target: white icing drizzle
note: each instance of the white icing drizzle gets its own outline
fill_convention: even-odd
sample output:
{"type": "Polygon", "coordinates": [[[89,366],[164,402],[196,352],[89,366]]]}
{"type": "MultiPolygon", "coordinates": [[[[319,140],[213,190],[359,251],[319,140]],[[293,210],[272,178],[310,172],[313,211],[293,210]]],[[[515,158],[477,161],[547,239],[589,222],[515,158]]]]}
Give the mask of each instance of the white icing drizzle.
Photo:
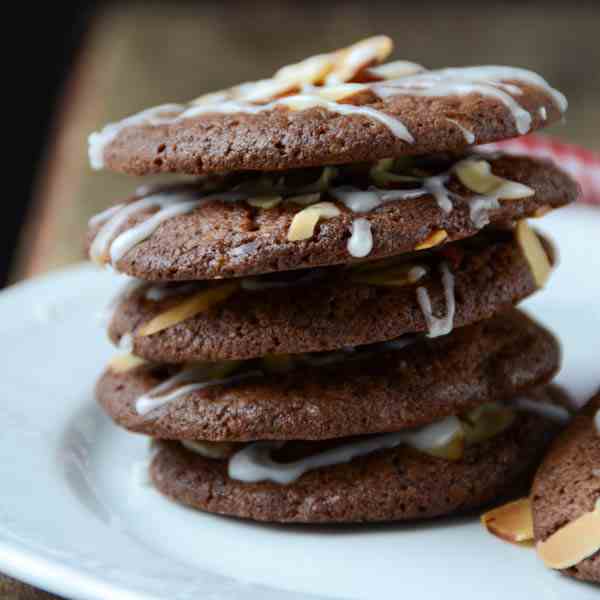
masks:
{"type": "Polygon", "coordinates": [[[489,211],[501,208],[500,207],[499,198],[493,195],[477,195],[471,199],[469,203],[470,218],[476,228],[481,229],[490,223],[489,211]]]}
{"type": "Polygon", "coordinates": [[[253,114],[274,109],[281,106],[290,108],[294,110],[303,110],[320,107],[337,114],[346,115],[361,115],[377,121],[386,126],[395,136],[409,143],[413,143],[414,139],[404,124],[397,119],[368,106],[358,106],[350,104],[343,104],[323,99],[319,95],[307,94],[298,94],[281,98],[265,104],[257,105],[244,102],[229,101],[213,104],[193,106],[184,111],[179,115],[177,120],[181,120],[194,117],[202,114],[219,113],[246,113],[253,114]]]}
{"type": "Polygon", "coordinates": [[[431,194],[436,200],[441,210],[447,214],[451,213],[453,209],[453,205],[450,198],[450,194],[445,186],[449,179],[449,174],[443,174],[424,178],[423,187],[426,192],[431,194]]]}
{"type": "MultiPolygon", "coordinates": [[[[496,98],[508,108],[514,117],[518,132],[525,135],[531,127],[532,116],[512,97],[523,93],[518,84],[508,84],[505,80],[512,80],[539,87],[551,97],[562,113],[567,109],[567,101],[563,94],[552,88],[540,75],[524,69],[495,66],[481,66],[462,68],[451,68],[434,71],[425,71],[392,80],[374,83],[364,87],[382,98],[397,95],[440,97],[476,93],[496,98]]],[[[340,115],[360,115],[383,124],[398,138],[408,143],[414,143],[413,137],[401,120],[369,106],[352,105],[328,100],[313,92],[312,86],[305,86],[304,93],[281,97],[265,104],[253,104],[248,101],[223,100],[223,96],[216,96],[212,102],[188,105],[168,104],[148,109],[118,122],[108,124],[99,132],[92,133],[89,137],[89,156],[91,166],[96,170],[104,167],[104,151],[123,129],[139,124],[164,125],[205,114],[218,113],[244,113],[253,114],[281,107],[287,107],[293,110],[302,110],[319,107],[340,115]]],[[[261,82],[250,83],[260,92],[261,82]]]]}
{"type": "Polygon", "coordinates": [[[454,124],[461,132],[465,140],[469,144],[473,144],[475,141],[475,135],[469,130],[457,121],[450,118],[446,118],[446,120],[454,124]]]}
{"type": "Polygon", "coordinates": [[[89,227],[95,227],[105,222],[111,218],[121,210],[126,205],[122,204],[118,204],[113,206],[91,217],[88,222],[89,227]]]}
{"type": "Polygon", "coordinates": [[[451,176],[447,172],[439,175],[424,178],[420,187],[411,189],[384,189],[371,186],[365,191],[348,185],[329,189],[328,193],[354,212],[369,212],[388,202],[416,198],[430,194],[435,198],[441,210],[448,214],[452,211],[453,207],[449,193],[445,186],[451,176]]]}
{"type": "Polygon", "coordinates": [[[327,192],[337,200],[343,203],[346,207],[354,212],[368,212],[390,201],[410,199],[422,196],[429,192],[424,188],[420,188],[409,190],[386,190],[370,186],[367,191],[350,186],[341,186],[331,189],[327,192]]]}
{"type": "Polygon", "coordinates": [[[145,415],[154,410],[195,391],[218,385],[231,385],[248,378],[262,376],[263,372],[255,370],[219,379],[212,379],[208,377],[205,369],[198,367],[184,370],[163,382],[145,394],[138,397],[135,404],[136,412],[141,415],[145,415]]]}
{"type": "Polygon", "coordinates": [[[551,420],[561,424],[565,424],[571,420],[571,415],[565,407],[548,402],[538,401],[525,397],[519,397],[510,403],[518,410],[526,412],[531,412],[549,420],[551,420]]]}
{"type": "Polygon", "coordinates": [[[541,118],[541,119],[546,120],[547,118],[547,111],[545,107],[543,106],[541,106],[538,111],[541,118]]]}
{"type": "Polygon", "coordinates": [[[354,219],[352,225],[351,236],[348,240],[347,244],[347,248],[350,255],[357,258],[367,257],[373,249],[373,239],[370,222],[364,218],[354,219]]]}
{"type": "Polygon", "coordinates": [[[118,349],[124,352],[131,353],[133,350],[133,337],[131,333],[125,333],[120,339],[117,345],[118,349]]]}
{"type": "Polygon", "coordinates": [[[260,442],[252,443],[236,453],[230,459],[228,465],[228,474],[230,478],[246,482],[255,482],[267,480],[283,485],[292,483],[308,471],[343,463],[347,463],[357,457],[366,455],[382,450],[395,448],[400,445],[406,445],[419,450],[428,450],[443,447],[462,431],[460,421],[455,417],[449,417],[443,420],[421,428],[360,439],[303,459],[288,463],[278,463],[272,459],[271,453],[282,446],[286,442],[260,442]]]}
{"type": "Polygon", "coordinates": [[[105,327],[111,322],[117,307],[121,301],[131,296],[137,290],[146,285],[145,281],[125,275],[121,275],[121,277],[125,277],[127,281],[118,293],[110,301],[100,315],[100,324],[105,327]]]}
{"type": "Polygon", "coordinates": [[[446,304],[446,315],[443,317],[434,317],[431,302],[428,291],[424,286],[417,289],[417,298],[422,311],[429,331],[428,337],[433,338],[449,334],[453,329],[456,306],[454,288],[454,277],[445,261],[440,267],[442,274],[442,280],[446,304]]]}
{"type": "Polygon", "coordinates": [[[103,263],[108,253],[110,261],[113,265],[137,244],[146,239],[156,230],[161,223],[178,215],[189,213],[201,204],[208,201],[218,199],[226,202],[240,200],[246,196],[242,193],[234,191],[202,195],[189,189],[185,191],[174,190],[143,197],[128,204],[120,205],[117,210],[109,210],[99,214],[96,218],[103,216],[103,223],[91,244],[90,255],[95,262],[103,263]],[[159,209],[136,225],[115,236],[120,228],[126,223],[129,218],[138,212],[153,209],[159,209]]]}
{"type": "Polygon", "coordinates": [[[500,66],[477,66],[462,68],[450,68],[433,71],[427,71],[395,80],[375,83],[370,88],[381,98],[402,94],[416,96],[439,97],[478,93],[484,96],[496,98],[506,106],[513,116],[517,130],[521,134],[525,134],[530,130],[532,117],[510,94],[519,95],[522,91],[517,83],[510,84],[504,83],[509,80],[535,86],[544,90],[552,99],[560,111],[564,112],[567,107],[567,101],[564,95],[552,87],[539,75],[525,69],[500,66]]]}
{"type": "Polygon", "coordinates": [[[184,200],[185,196],[158,195],[147,197],[138,202],[143,203],[148,207],[157,207],[160,209],[148,218],[123,232],[114,239],[110,245],[109,253],[111,262],[113,265],[129,251],[138,244],[149,237],[158,227],[163,222],[176,216],[190,212],[200,204],[200,200],[184,200]]]}
{"type": "Polygon", "coordinates": [[[164,104],[143,111],[117,122],[107,124],[101,131],[92,133],[88,139],[89,145],[88,149],[90,165],[94,169],[98,170],[104,168],[104,150],[117,136],[122,130],[130,126],[145,124],[158,125],[168,123],[173,119],[165,116],[175,113],[179,113],[185,108],[181,105],[177,104],[164,104]]]}
{"type": "MultiPolygon", "coordinates": [[[[166,205],[164,201],[168,196],[160,194],[155,196],[149,196],[135,201],[129,204],[123,205],[118,210],[111,213],[109,217],[103,224],[97,233],[91,245],[90,252],[91,259],[97,262],[102,263],[106,254],[109,252],[112,239],[123,224],[128,220],[130,216],[141,210],[156,208],[164,208],[166,205]]],[[[171,202],[176,198],[170,198],[171,202]]]]}

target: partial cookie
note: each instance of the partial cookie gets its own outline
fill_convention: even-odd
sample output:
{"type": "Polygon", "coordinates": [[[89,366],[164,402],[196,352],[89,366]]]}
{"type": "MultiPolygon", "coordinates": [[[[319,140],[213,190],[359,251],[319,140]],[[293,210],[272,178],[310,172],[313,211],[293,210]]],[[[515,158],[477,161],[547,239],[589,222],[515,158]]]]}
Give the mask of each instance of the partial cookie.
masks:
{"type": "Polygon", "coordinates": [[[306,272],[295,272],[259,278],[163,287],[141,284],[126,293],[116,306],[109,328],[110,337],[116,343],[123,339],[132,345],[134,354],[155,362],[178,363],[195,360],[246,359],[275,354],[325,351],[388,340],[410,333],[429,331],[433,335],[440,335],[508,309],[543,285],[550,272],[553,252],[533,232],[519,240],[516,231],[486,230],[476,237],[449,245],[438,251],[421,252],[381,263],[373,263],[355,268],[337,267],[306,272]]]}
{"type": "Polygon", "coordinates": [[[535,538],[542,558],[553,561],[548,566],[561,569],[564,574],[583,580],[600,582],[600,395],[597,395],[573,420],[570,426],[552,445],[536,475],[532,490],[532,502],[535,538]],[[560,566],[555,560],[562,562],[560,566]]]}
{"type": "Polygon", "coordinates": [[[574,201],[580,189],[572,179],[549,162],[497,154],[463,159],[429,158],[320,170],[302,170],[278,174],[240,174],[210,178],[196,184],[143,188],[135,196],[91,219],[86,243],[92,260],[109,264],[122,273],[154,282],[234,277],[381,258],[470,237],[488,223],[497,224],[540,215],[574,201]]]}
{"type": "Polygon", "coordinates": [[[427,71],[403,62],[371,68],[386,57],[391,49],[391,41],[380,36],[339,52],[320,55],[280,70],[272,79],[249,83],[202,97],[187,105],[168,104],[149,109],[106,127],[90,136],[90,158],[92,166],[138,175],[161,172],[197,174],[238,170],[274,170],[375,160],[382,158],[435,153],[442,151],[459,152],[470,146],[492,142],[528,133],[560,119],[567,107],[566,98],[538,75],[523,69],[489,66],[427,71]]]}
{"type": "Polygon", "coordinates": [[[483,322],[457,330],[451,335],[435,339],[417,338],[325,354],[272,357],[232,366],[228,373],[220,372],[216,378],[234,377],[230,384],[209,385],[204,388],[173,396],[176,384],[165,390],[165,382],[180,370],[145,363],[124,371],[118,362],[114,368],[109,367],[97,384],[97,399],[116,423],[133,431],[159,438],[222,441],[245,441],[265,439],[324,439],[371,433],[394,431],[425,424],[487,403],[504,401],[549,381],[560,364],[560,347],[551,334],[520,312],[514,310],[483,322]],[[240,380],[240,374],[259,371],[261,375],[240,380]],[[146,398],[155,398],[154,405],[147,403],[146,398]],[[171,401],[159,403],[167,394],[171,401]],[[163,391],[155,392],[160,384],[163,391]]]}
{"type": "MultiPolygon", "coordinates": [[[[517,493],[527,484],[549,440],[557,430],[556,424],[536,416],[519,414],[511,426],[502,433],[486,441],[467,446],[458,461],[440,458],[402,446],[357,457],[349,462],[310,470],[286,485],[269,481],[250,483],[231,478],[228,474],[228,461],[206,458],[185,448],[179,442],[160,442],[151,466],[151,477],[156,487],[168,497],[203,511],[263,521],[317,523],[403,520],[428,518],[469,510],[505,496],[517,493]]],[[[281,461],[293,460],[331,448],[331,444],[313,443],[292,443],[273,455],[281,461]]],[[[338,440],[337,444],[352,443],[352,440],[338,440]]]]}

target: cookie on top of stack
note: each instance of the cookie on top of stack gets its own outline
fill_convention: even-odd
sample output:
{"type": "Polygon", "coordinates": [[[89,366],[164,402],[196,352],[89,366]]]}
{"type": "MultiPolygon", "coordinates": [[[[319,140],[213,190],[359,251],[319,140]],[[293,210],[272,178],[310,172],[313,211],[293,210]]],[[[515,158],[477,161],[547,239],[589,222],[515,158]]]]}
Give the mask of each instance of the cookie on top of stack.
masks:
{"type": "Polygon", "coordinates": [[[554,262],[553,247],[524,221],[574,201],[578,185],[549,162],[480,151],[473,146],[527,133],[561,119],[567,101],[537,74],[521,69],[494,66],[429,70],[404,60],[382,64],[393,48],[389,38],[379,35],[335,52],[321,54],[281,69],[271,78],[203,96],[186,105],[168,104],[144,111],[89,136],[91,165],[137,175],[169,171],[198,177],[180,184],[146,187],[90,220],[88,243],[90,258],[134,278],[113,306],[108,335],[121,349],[97,383],[97,400],[118,425],[158,440],[150,469],[154,485],[168,497],[205,511],[267,521],[292,522],[380,521],[431,517],[469,509],[513,493],[528,480],[548,442],[560,428],[547,409],[562,393],[549,385],[560,364],[560,350],[554,336],[513,306],[546,284],[554,262]]]}

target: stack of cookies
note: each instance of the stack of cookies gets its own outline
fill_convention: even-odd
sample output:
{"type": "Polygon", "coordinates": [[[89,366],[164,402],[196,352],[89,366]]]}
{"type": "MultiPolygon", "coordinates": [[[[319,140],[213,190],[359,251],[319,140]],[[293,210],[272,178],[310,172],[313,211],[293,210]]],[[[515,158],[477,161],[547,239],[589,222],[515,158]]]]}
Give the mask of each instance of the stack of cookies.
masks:
{"type": "Polygon", "coordinates": [[[137,175],[170,172],[196,177],[180,182],[144,188],[90,220],[88,245],[91,258],[132,278],[112,308],[108,335],[121,349],[97,383],[97,400],[118,425],[157,440],[150,470],[153,484],[168,497],[205,511],[264,521],[319,523],[398,520],[432,517],[470,509],[516,492],[529,478],[563,419],[562,392],[549,384],[560,365],[560,349],[554,336],[514,306],[546,284],[556,257],[551,245],[524,221],[574,201],[578,186],[552,163],[477,150],[477,145],[522,135],[561,119],[566,99],[536,74],[518,68],[482,66],[431,71],[403,60],[382,64],[392,50],[390,38],[379,36],[281,68],[273,77],[205,95],[188,104],[165,104],[109,125],[89,138],[91,166],[137,175]]]}

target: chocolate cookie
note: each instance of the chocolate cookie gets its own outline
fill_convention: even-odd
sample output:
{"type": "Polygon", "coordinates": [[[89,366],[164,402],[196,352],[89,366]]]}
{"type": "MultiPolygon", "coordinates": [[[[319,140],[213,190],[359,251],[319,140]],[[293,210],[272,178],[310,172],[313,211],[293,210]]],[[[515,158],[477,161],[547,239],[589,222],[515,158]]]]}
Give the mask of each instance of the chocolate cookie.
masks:
{"type": "Polygon", "coordinates": [[[295,439],[314,440],[390,431],[422,425],[488,403],[506,400],[550,380],[560,364],[560,348],[553,336],[522,313],[513,310],[489,320],[457,330],[450,335],[436,339],[414,338],[341,352],[291,357],[296,362],[274,361],[249,361],[228,374],[238,377],[231,385],[214,385],[183,394],[151,410],[136,404],[140,397],[153,397],[152,391],[180,369],[144,364],[124,372],[108,368],[97,384],[97,399],[107,413],[122,427],[157,438],[223,441],[245,441],[265,439],[295,439]],[[261,376],[240,379],[239,373],[261,371],[261,376]]]}
{"type": "Polygon", "coordinates": [[[404,164],[364,165],[263,175],[242,174],[208,179],[197,184],[144,188],[139,194],[91,219],[86,243],[91,259],[110,264],[122,273],[152,281],[192,280],[235,277],[387,257],[472,236],[487,223],[498,224],[538,215],[576,200],[579,190],[576,182],[549,162],[516,156],[473,156],[464,160],[436,158],[405,160],[404,164]]]}
{"type": "Polygon", "coordinates": [[[240,170],[277,170],[309,166],[349,163],[407,155],[428,154],[443,151],[459,152],[472,145],[492,142],[528,133],[558,120],[566,109],[566,99],[538,75],[523,69],[489,66],[407,73],[394,67],[397,63],[374,69],[369,67],[386,56],[377,50],[357,65],[357,53],[348,50],[330,54],[333,59],[315,69],[313,63],[329,55],[321,55],[280,70],[272,79],[249,83],[202,97],[187,105],[169,104],[152,108],[106,127],[90,136],[90,159],[93,166],[138,175],[161,172],[196,174],[240,170]]]}
{"type": "MultiPolygon", "coordinates": [[[[539,285],[527,257],[511,231],[487,230],[476,237],[449,245],[438,251],[422,252],[393,261],[356,269],[333,267],[314,272],[299,272],[232,282],[174,286],[141,286],[125,294],[117,305],[109,327],[110,338],[116,343],[132,334],[133,353],[154,362],[178,363],[195,360],[246,359],[276,354],[324,351],[388,340],[410,333],[427,331],[439,335],[506,310],[535,291],[539,285]]],[[[541,259],[549,266],[551,259],[550,246],[540,247],[541,259]]]]}
{"type": "MultiPolygon", "coordinates": [[[[386,521],[429,518],[468,510],[516,492],[527,483],[549,440],[558,428],[555,424],[533,415],[519,414],[511,426],[502,433],[484,442],[467,447],[459,461],[439,458],[401,446],[360,456],[348,462],[310,470],[286,485],[269,481],[248,483],[228,477],[228,461],[205,458],[185,448],[178,442],[160,442],[151,466],[151,475],[154,485],[166,496],[200,510],[261,521],[314,523],[386,521]]],[[[294,459],[323,450],[322,443],[312,442],[291,450],[294,459]]],[[[289,460],[289,454],[280,460],[289,460]]]]}
{"type": "MultiPolygon", "coordinates": [[[[537,473],[532,488],[532,503],[535,538],[538,544],[545,542],[563,528],[595,510],[600,499],[600,431],[594,421],[594,417],[600,422],[600,393],[573,420],[570,426],[552,445],[537,473]]],[[[600,582],[600,552],[596,552],[572,566],[561,570],[564,574],[583,580],[600,582]]],[[[595,534],[589,528],[583,532],[582,536],[591,536],[595,534]]],[[[596,539],[600,549],[600,540],[596,531],[596,539]]]]}

